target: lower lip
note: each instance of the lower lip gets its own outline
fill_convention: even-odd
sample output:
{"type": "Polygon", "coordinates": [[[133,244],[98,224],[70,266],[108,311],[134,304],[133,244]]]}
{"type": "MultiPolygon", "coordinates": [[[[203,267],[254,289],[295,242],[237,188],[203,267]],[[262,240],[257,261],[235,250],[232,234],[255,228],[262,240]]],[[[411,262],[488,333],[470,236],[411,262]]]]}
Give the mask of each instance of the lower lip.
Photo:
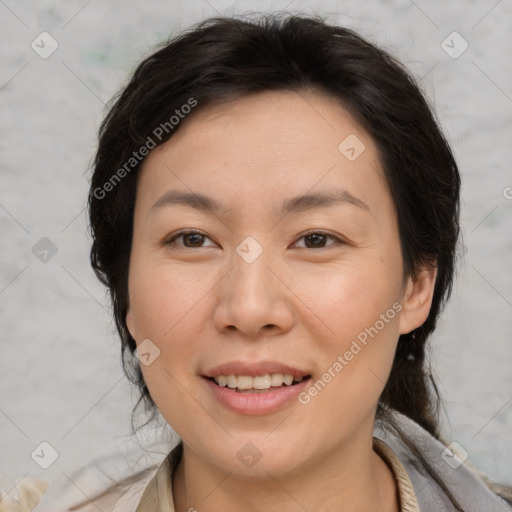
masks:
{"type": "Polygon", "coordinates": [[[254,415],[259,415],[268,414],[277,411],[296,398],[307,386],[311,378],[309,378],[291,386],[285,386],[263,393],[241,393],[227,387],[221,387],[207,378],[203,377],[218,401],[227,408],[239,414],[254,415]]]}

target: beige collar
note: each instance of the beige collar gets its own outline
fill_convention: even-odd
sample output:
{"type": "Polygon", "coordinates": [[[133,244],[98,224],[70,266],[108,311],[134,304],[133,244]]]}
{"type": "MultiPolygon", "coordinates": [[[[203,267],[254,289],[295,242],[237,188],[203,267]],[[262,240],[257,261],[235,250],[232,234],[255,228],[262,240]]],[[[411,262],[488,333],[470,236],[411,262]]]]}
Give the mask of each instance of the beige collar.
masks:
{"type": "Polygon", "coordinates": [[[390,467],[394,475],[398,487],[400,503],[400,512],[421,512],[417,501],[412,483],[404,467],[392,449],[385,443],[376,437],[375,437],[373,439],[373,448],[390,467]]]}
{"type": "MultiPolygon", "coordinates": [[[[144,490],[137,508],[135,512],[145,512],[149,511],[160,512],[175,512],[174,503],[172,492],[172,474],[182,456],[183,445],[180,442],[170,453],[162,463],[155,474],[151,479],[144,490]]],[[[373,437],[373,448],[389,466],[393,473],[398,487],[400,502],[400,512],[420,512],[412,484],[406,471],[399,459],[390,447],[378,438],[373,437]]]]}

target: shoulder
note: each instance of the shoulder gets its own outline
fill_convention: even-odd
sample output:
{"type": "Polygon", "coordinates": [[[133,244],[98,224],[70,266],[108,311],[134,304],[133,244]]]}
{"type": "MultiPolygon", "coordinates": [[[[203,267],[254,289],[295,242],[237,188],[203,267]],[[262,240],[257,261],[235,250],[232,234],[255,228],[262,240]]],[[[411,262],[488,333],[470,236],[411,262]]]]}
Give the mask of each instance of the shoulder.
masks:
{"type": "Polygon", "coordinates": [[[448,447],[408,417],[396,411],[392,411],[393,418],[413,445],[404,440],[385,424],[377,422],[374,435],[392,449],[405,469],[413,486],[419,506],[422,512],[438,512],[454,510],[445,490],[450,492],[467,512],[479,512],[483,510],[495,512],[512,512],[510,506],[500,497],[493,493],[483,479],[481,474],[467,461],[467,454],[461,450],[457,451],[457,446],[454,442],[448,447]],[[426,462],[432,471],[427,470],[421,462],[422,457],[426,462]]]}
{"type": "Polygon", "coordinates": [[[158,470],[159,465],[153,465],[119,480],[104,476],[98,477],[97,473],[88,468],[84,471],[70,477],[63,474],[61,480],[50,483],[50,487],[37,508],[37,512],[99,512],[135,512],[141,496],[146,486],[158,470]]]}
{"type": "Polygon", "coordinates": [[[23,511],[27,512],[33,510],[38,503],[40,502],[48,487],[49,483],[47,480],[43,479],[28,478],[24,477],[13,485],[10,483],[7,484],[2,477],[0,492],[0,512],[18,512],[23,511]],[[16,488],[17,497],[16,499],[9,496],[9,493],[16,488]],[[5,492],[8,488],[10,492],[5,492]]]}
{"type": "Polygon", "coordinates": [[[142,494],[149,481],[153,478],[158,468],[156,467],[151,467],[128,477],[103,490],[99,493],[87,499],[68,508],[64,512],[97,512],[99,508],[103,512],[135,512],[142,494]]]}

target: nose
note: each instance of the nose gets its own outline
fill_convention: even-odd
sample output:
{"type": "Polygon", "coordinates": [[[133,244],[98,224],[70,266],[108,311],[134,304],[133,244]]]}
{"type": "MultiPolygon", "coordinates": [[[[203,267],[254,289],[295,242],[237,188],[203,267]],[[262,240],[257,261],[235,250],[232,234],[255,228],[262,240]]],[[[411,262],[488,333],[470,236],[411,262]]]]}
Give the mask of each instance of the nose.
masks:
{"type": "Polygon", "coordinates": [[[272,335],[282,334],[290,330],[293,324],[293,294],[286,282],[286,276],[276,259],[269,251],[264,250],[254,261],[244,258],[237,253],[233,254],[231,269],[218,286],[217,290],[218,298],[214,318],[215,327],[221,332],[234,331],[248,339],[258,339],[272,335]]]}

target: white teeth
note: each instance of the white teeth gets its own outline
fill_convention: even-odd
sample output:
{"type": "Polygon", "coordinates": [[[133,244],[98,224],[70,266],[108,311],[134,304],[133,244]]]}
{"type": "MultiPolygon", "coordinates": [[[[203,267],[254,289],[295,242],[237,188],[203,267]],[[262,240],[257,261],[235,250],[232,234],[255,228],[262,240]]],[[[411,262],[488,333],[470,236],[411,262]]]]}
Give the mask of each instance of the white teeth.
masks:
{"type": "Polygon", "coordinates": [[[253,378],[250,376],[238,376],[237,379],[237,383],[238,381],[237,387],[244,390],[247,389],[251,389],[253,386],[253,378]]]}
{"type": "Polygon", "coordinates": [[[285,384],[287,385],[291,385],[293,382],[293,376],[291,375],[284,375],[284,377],[283,379],[285,384]]]}
{"type": "Polygon", "coordinates": [[[295,379],[292,375],[275,373],[276,374],[267,374],[255,377],[242,375],[238,376],[234,375],[222,375],[214,378],[215,382],[222,387],[226,386],[232,389],[248,390],[252,389],[261,390],[269,389],[272,387],[279,387],[284,384],[288,386],[292,385],[295,382],[299,382],[303,381],[304,377],[297,377],[295,379]]]}
{"type": "Polygon", "coordinates": [[[283,384],[284,380],[284,375],[282,374],[272,374],[270,378],[271,378],[271,385],[274,386],[280,386],[283,384]]]}
{"type": "MultiPolygon", "coordinates": [[[[262,376],[257,376],[252,378],[252,387],[255,389],[267,389],[271,387],[271,381],[270,374],[266,374],[262,376]]],[[[239,378],[239,388],[240,386],[240,376],[239,378]]]]}

